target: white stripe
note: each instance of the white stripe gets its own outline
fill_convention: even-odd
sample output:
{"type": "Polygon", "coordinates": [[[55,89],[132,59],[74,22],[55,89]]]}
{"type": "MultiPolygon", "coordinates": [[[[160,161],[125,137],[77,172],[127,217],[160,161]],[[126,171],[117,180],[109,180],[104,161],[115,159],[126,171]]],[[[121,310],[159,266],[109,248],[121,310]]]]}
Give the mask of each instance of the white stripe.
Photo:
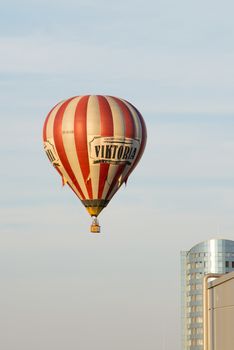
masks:
{"type": "MultiPolygon", "coordinates": [[[[121,185],[119,182],[120,179],[121,181],[121,175],[120,173],[120,178],[118,179],[117,180],[115,185],[110,193],[106,199],[109,200],[110,200],[117,191],[121,185]]],[[[114,169],[109,169],[108,177],[111,178],[112,178],[113,174],[111,173],[114,172],[114,176],[115,176],[115,175],[118,170],[119,166],[116,166],[116,170],[114,171],[112,170],[114,169]],[[109,175],[110,173],[110,177],[109,175]]],[[[113,183],[113,178],[112,181],[113,183]]]]}
{"type": "MultiPolygon", "coordinates": [[[[131,165],[131,169],[133,167],[135,163],[139,152],[141,148],[142,140],[142,127],[141,120],[138,115],[138,113],[127,101],[123,100],[122,101],[129,109],[132,115],[134,122],[136,132],[135,133],[135,139],[138,139],[140,142],[140,146],[136,154],[135,159],[132,163],[131,165]]],[[[124,177],[125,177],[127,172],[125,170],[123,178],[124,177]]]]}
{"type": "Polygon", "coordinates": [[[54,108],[50,114],[47,122],[46,131],[46,139],[50,139],[52,138],[53,140],[53,134],[54,120],[56,115],[58,111],[61,106],[65,101],[60,102],[55,108],[54,108]]]}
{"type": "Polygon", "coordinates": [[[100,169],[100,164],[93,164],[90,154],[91,149],[90,148],[89,141],[94,137],[99,136],[101,135],[100,114],[99,104],[97,96],[90,96],[88,101],[87,110],[87,135],[89,163],[90,169],[90,178],[92,183],[93,199],[98,199],[98,189],[99,185],[100,169]]]}
{"type": "Polygon", "coordinates": [[[115,137],[125,137],[125,130],[124,115],[121,108],[119,106],[117,102],[112,98],[108,96],[104,97],[106,98],[108,102],[112,113],[113,121],[113,126],[114,130],[113,135],[115,137]]]}
{"type": "Polygon", "coordinates": [[[62,124],[62,135],[63,143],[67,158],[72,170],[79,185],[85,197],[88,199],[89,197],[84,179],[82,173],[80,165],[78,160],[76,147],[75,143],[74,126],[74,121],[76,108],[79,101],[82,97],[76,97],[68,104],[64,112],[62,124]]]}
{"type": "MultiPolygon", "coordinates": [[[[53,130],[55,117],[58,111],[61,106],[65,101],[63,101],[57,105],[51,113],[49,117],[47,122],[46,133],[46,140],[53,140],[53,144],[56,150],[57,154],[58,154],[57,150],[55,146],[53,130]]],[[[62,164],[60,157],[59,160],[60,164],[59,169],[62,174],[67,180],[69,184],[75,192],[79,198],[82,198],[80,194],[77,190],[75,186],[73,184],[70,178],[62,164]]],[[[57,156],[59,157],[59,155],[57,156]]]]}
{"type": "Polygon", "coordinates": [[[135,138],[140,140],[141,143],[142,139],[142,133],[141,122],[137,112],[127,101],[123,100],[121,100],[128,108],[130,111],[132,115],[135,127],[136,132],[135,133],[135,138]]]}
{"type": "MultiPolygon", "coordinates": [[[[125,130],[124,115],[121,109],[117,103],[113,98],[106,96],[106,98],[109,104],[112,113],[113,123],[113,136],[116,137],[120,137],[124,138],[125,136],[125,130]]],[[[117,172],[119,167],[118,165],[112,165],[112,163],[109,167],[107,178],[104,188],[102,196],[102,200],[106,198],[107,194],[117,172]]]]}
{"type": "MultiPolygon", "coordinates": [[[[134,138],[139,140],[141,144],[142,140],[142,132],[141,121],[136,110],[126,101],[121,99],[122,102],[126,105],[130,112],[132,116],[134,122],[135,132],[134,138]]],[[[109,200],[111,199],[122,184],[124,179],[127,178],[128,173],[132,170],[131,169],[134,165],[135,162],[136,161],[132,162],[131,166],[126,166],[123,172],[115,185],[113,189],[109,195],[107,199],[109,200]]],[[[140,146],[136,154],[135,159],[136,160],[138,154],[140,149],[140,146]]]]}

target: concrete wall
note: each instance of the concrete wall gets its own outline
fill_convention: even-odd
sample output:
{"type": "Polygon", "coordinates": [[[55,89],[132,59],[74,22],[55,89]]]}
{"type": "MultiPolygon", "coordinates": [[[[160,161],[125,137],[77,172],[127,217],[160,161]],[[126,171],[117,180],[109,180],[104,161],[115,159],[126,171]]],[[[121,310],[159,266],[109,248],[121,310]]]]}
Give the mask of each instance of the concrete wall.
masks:
{"type": "Polygon", "coordinates": [[[208,302],[209,314],[208,318],[209,326],[209,350],[234,350],[234,272],[231,272],[209,283],[208,290],[208,302]]]}

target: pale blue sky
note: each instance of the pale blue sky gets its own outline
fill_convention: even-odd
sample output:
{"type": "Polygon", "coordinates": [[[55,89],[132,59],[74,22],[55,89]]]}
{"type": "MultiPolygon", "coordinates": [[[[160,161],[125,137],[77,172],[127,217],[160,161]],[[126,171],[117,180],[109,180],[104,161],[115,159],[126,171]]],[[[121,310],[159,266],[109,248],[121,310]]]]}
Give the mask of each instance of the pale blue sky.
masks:
{"type": "Polygon", "coordinates": [[[187,250],[200,241],[215,237],[234,239],[234,139],[234,44],[233,1],[118,1],[42,1],[8,1],[1,5],[0,22],[0,85],[1,125],[0,151],[1,165],[0,272],[1,280],[0,309],[1,347],[5,350],[94,350],[131,350],[180,349],[179,318],[179,296],[180,250],[187,250]],[[60,179],[44,155],[41,137],[43,121],[51,107],[62,99],[86,93],[115,95],[129,100],[140,110],[144,117],[148,128],[148,142],[144,157],[129,181],[126,189],[122,188],[109,206],[100,216],[103,234],[99,236],[88,235],[90,220],[85,210],[68,188],[62,188],[60,179]]]}

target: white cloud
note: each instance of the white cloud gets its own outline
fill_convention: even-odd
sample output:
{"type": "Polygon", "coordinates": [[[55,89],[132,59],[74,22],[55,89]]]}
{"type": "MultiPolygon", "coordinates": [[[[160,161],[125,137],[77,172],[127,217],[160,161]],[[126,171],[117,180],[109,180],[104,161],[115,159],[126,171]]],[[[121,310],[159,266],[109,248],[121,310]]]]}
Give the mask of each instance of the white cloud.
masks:
{"type": "Polygon", "coordinates": [[[76,73],[91,75],[92,74],[98,75],[102,73],[104,77],[114,73],[124,77],[135,80],[146,80],[159,82],[159,84],[163,84],[160,88],[180,88],[187,87],[189,83],[193,87],[211,87],[215,83],[223,87],[233,87],[233,83],[234,69],[232,64],[234,55],[222,53],[214,56],[212,54],[176,53],[177,52],[157,53],[153,48],[144,51],[136,47],[130,50],[123,48],[110,47],[111,45],[102,44],[96,45],[88,44],[84,44],[79,38],[67,40],[50,37],[29,37],[1,38],[0,42],[2,50],[0,69],[2,72],[17,73],[76,73]]]}
{"type": "MultiPolygon", "coordinates": [[[[17,75],[22,74],[42,74],[52,80],[56,81],[57,88],[61,89],[60,86],[67,86],[69,90],[75,83],[79,91],[81,86],[101,91],[116,90],[135,98],[145,107],[146,111],[154,112],[221,112],[234,112],[234,105],[232,95],[234,76],[233,62],[234,54],[219,53],[215,55],[199,53],[158,52],[153,49],[142,50],[136,47],[130,49],[112,46],[111,43],[103,44],[84,44],[79,38],[67,40],[50,37],[34,36],[13,38],[1,38],[0,43],[2,50],[0,72],[13,74],[17,75]],[[147,94],[143,93],[147,88],[147,94]]],[[[9,82],[4,82],[5,86],[9,89],[9,82]]]]}

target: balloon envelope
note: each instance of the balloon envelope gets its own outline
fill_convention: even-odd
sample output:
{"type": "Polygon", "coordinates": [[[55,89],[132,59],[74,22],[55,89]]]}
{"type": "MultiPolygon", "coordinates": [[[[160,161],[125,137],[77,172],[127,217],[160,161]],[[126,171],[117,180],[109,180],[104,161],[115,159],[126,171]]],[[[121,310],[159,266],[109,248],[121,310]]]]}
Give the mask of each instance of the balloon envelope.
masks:
{"type": "Polygon", "coordinates": [[[62,177],[63,184],[67,183],[82,202],[91,216],[98,216],[101,211],[109,202],[113,196],[123,183],[127,181],[128,177],[139,161],[143,153],[146,142],[146,129],[144,121],[140,113],[133,105],[126,101],[115,97],[95,95],[88,95],[86,96],[77,96],[58,103],[50,112],[45,120],[43,132],[44,148],[49,159],[53,165],[62,177]]]}

